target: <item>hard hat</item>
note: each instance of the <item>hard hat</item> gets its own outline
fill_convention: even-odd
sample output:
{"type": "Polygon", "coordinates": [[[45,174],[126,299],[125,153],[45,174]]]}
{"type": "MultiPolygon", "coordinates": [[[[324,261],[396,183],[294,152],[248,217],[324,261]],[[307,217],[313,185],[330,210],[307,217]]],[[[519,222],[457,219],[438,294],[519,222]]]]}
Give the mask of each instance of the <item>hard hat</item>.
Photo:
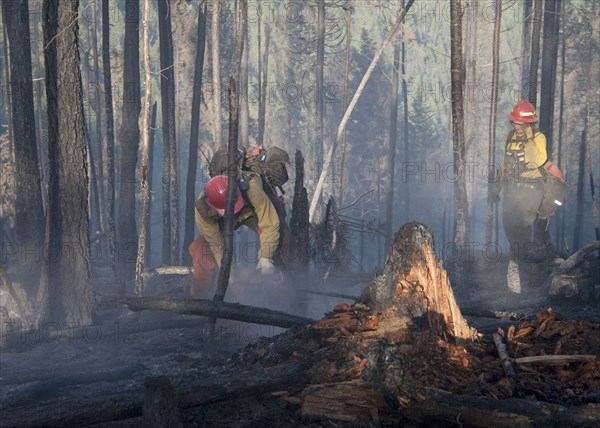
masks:
{"type": "Polygon", "coordinates": [[[520,123],[533,123],[538,121],[534,106],[530,103],[526,101],[518,101],[514,106],[512,112],[508,115],[508,119],[513,122],[520,123]]]}
{"type": "MultiPolygon", "coordinates": [[[[210,179],[205,188],[205,202],[211,207],[221,216],[223,216],[225,211],[227,190],[228,186],[228,177],[223,175],[219,175],[210,179]]],[[[240,188],[236,188],[236,198],[234,206],[234,213],[238,213],[242,208],[244,204],[243,198],[239,189],[240,188]]]]}

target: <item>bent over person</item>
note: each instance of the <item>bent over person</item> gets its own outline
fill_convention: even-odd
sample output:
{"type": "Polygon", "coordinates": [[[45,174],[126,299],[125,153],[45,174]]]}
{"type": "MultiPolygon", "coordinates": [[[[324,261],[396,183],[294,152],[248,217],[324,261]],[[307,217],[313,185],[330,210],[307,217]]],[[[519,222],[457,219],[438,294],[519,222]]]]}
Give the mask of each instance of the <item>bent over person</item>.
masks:
{"type": "MultiPolygon", "coordinates": [[[[223,217],[225,210],[228,181],[227,176],[219,175],[210,179],[204,190],[199,196],[195,204],[195,219],[200,235],[190,246],[189,250],[193,260],[194,278],[190,293],[193,298],[198,298],[202,290],[209,286],[212,281],[214,268],[220,267],[223,253],[223,242],[222,233],[223,217]]],[[[280,268],[284,261],[284,255],[280,246],[280,220],[277,210],[263,189],[261,175],[248,171],[243,171],[236,191],[236,200],[234,204],[235,225],[236,229],[243,224],[247,226],[258,234],[260,242],[256,270],[261,274],[268,275],[274,273],[276,263],[280,268]]]]}
{"type": "Polygon", "coordinates": [[[541,243],[536,243],[532,237],[533,226],[537,218],[544,191],[542,166],[547,162],[546,141],[544,134],[533,129],[538,120],[533,105],[525,101],[519,101],[514,107],[508,118],[513,128],[506,140],[505,151],[500,180],[496,186],[492,200],[498,203],[500,191],[503,191],[502,219],[505,233],[510,245],[511,260],[509,262],[507,277],[509,292],[509,303],[518,303],[521,291],[519,265],[524,262],[539,261],[534,259],[540,249],[541,243]]]}

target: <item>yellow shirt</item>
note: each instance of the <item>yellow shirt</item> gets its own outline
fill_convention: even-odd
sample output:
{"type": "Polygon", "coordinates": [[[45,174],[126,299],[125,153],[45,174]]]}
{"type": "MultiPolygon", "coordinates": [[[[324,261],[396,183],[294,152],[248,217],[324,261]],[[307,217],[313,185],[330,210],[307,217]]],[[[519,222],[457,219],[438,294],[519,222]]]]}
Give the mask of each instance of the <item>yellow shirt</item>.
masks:
{"type": "MultiPolygon", "coordinates": [[[[247,198],[244,199],[244,207],[235,215],[236,227],[243,223],[258,233],[260,242],[258,257],[272,259],[279,241],[279,218],[276,210],[262,187],[262,181],[259,175],[251,172],[243,172],[249,187],[246,193],[247,198]]],[[[220,267],[223,251],[223,242],[218,222],[221,218],[218,213],[207,204],[204,199],[204,192],[201,192],[195,204],[195,220],[200,233],[206,240],[217,263],[220,267]]]]}
{"type": "MultiPolygon", "coordinates": [[[[506,143],[505,157],[508,156],[506,152],[513,151],[523,150],[525,159],[525,164],[524,168],[520,173],[521,177],[530,179],[541,178],[542,174],[539,169],[547,160],[546,143],[546,139],[543,133],[539,132],[535,132],[534,137],[532,141],[523,140],[522,138],[518,137],[516,133],[513,133],[512,138],[506,143]]],[[[506,166],[505,162],[503,169],[506,166]]]]}

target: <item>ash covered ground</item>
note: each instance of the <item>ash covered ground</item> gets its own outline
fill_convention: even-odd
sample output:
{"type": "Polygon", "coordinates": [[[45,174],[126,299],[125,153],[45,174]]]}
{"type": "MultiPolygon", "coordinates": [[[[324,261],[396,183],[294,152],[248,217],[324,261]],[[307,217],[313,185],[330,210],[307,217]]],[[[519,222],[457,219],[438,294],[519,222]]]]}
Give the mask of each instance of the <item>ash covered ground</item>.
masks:
{"type": "MultiPolygon", "coordinates": [[[[215,335],[205,334],[205,318],[144,310],[136,314],[120,306],[98,306],[93,326],[62,328],[48,324],[26,334],[11,330],[11,324],[4,323],[3,331],[7,339],[0,355],[0,425],[6,426],[140,426],[142,422],[141,407],[144,396],[144,378],[155,376],[167,376],[179,397],[194,391],[204,391],[215,396],[201,405],[180,408],[183,426],[335,426],[344,422],[302,418],[299,402],[295,402],[293,380],[284,393],[270,386],[247,387],[248,394],[227,394],[236,389],[236,384],[265,377],[265,370],[275,365],[257,357],[271,352],[272,348],[297,339],[283,328],[223,320],[217,320],[215,335]]],[[[575,299],[549,301],[542,286],[544,279],[551,273],[551,266],[532,265],[525,274],[529,279],[524,288],[521,307],[507,307],[506,302],[506,259],[493,262],[475,263],[469,273],[467,289],[457,287],[457,299],[461,307],[516,311],[532,315],[552,305],[560,317],[586,319],[597,323],[600,319],[597,296],[592,296],[585,302],[575,299]]],[[[344,294],[358,296],[369,280],[363,275],[344,275],[326,283],[308,279],[299,283],[257,282],[251,272],[239,271],[228,291],[226,300],[319,319],[340,303],[352,303],[351,299],[313,294],[306,291],[344,294]]],[[[166,278],[148,284],[147,295],[184,296],[182,284],[190,278],[166,278]]],[[[519,322],[467,316],[469,323],[480,331],[489,333],[519,322]]],[[[97,294],[114,295],[117,291],[113,285],[101,279],[109,276],[99,269],[95,286],[97,294]]],[[[26,287],[31,302],[36,290],[26,287]]],[[[286,344],[293,348],[302,349],[302,344],[286,344]]],[[[208,298],[213,290],[207,290],[208,298]]]]}

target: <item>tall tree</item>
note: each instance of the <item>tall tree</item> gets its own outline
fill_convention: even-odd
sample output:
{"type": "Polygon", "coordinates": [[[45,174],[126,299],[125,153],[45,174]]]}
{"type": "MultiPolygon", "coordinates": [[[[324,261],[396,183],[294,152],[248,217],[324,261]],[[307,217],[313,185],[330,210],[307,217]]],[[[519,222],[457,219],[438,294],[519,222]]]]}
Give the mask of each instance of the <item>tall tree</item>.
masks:
{"type": "Polygon", "coordinates": [[[537,101],[538,71],[540,51],[540,38],[543,15],[543,1],[539,0],[534,2],[534,7],[533,24],[531,44],[531,58],[529,70],[528,93],[528,101],[536,107],[537,101]]]}
{"type": "Polygon", "coordinates": [[[492,239],[493,214],[494,202],[490,199],[493,183],[497,178],[495,175],[495,167],[496,163],[495,158],[496,144],[495,146],[496,128],[496,116],[498,96],[499,60],[501,19],[502,7],[502,0],[497,0],[496,3],[493,37],[492,66],[492,91],[490,103],[489,132],[489,148],[488,152],[489,182],[487,205],[486,232],[486,243],[490,243],[492,239]]]}
{"type": "Polygon", "coordinates": [[[248,88],[248,72],[249,50],[248,42],[247,7],[247,2],[245,1],[239,3],[238,7],[242,8],[242,12],[245,17],[244,22],[246,22],[243,37],[243,48],[240,68],[239,89],[238,87],[240,101],[239,114],[239,124],[240,144],[246,148],[248,147],[249,129],[249,111],[248,88]]]}
{"type": "Polygon", "coordinates": [[[9,44],[10,86],[10,94],[12,99],[10,120],[11,120],[14,154],[16,167],[15,186],[15,219],[16,237],[22,247],[23,251],[31,251],[38,247],[44,235],[44,218],[35,129],[33,91],[28,0],[19,0],[11,2],[1,1],[3,20],[9,44]]]}
{"type": "MultiPolygon", "coordinates": [[[[409,123],[408,98],[407,78],[406,71],[406,53],[407,49],[404,34],[404,26],[402,29],[402,50],[401,65],[403,105],[403,130],[404,152],[404,158],[403,160],[407,165],[410,161],[409,123]]],[[[404,203],[404,218],[406,222],[410,219],[410,209],[411,201],[410,186],[407,180],[404,187],[405,192],[403,197],[404,203]]],[[[405,0],[402,0],[401,4],[404,9],[405,6],[405,0]]]]}
{"type": "Polygon", "coordinates": [[[266,115],[267,98],[268,76],[269,55],[270,39],[271,39],[270,32],[270,28],[268,24],[265,24],[265,41],[261,61],[262,67],[259,71],[259,78],[261,79],[260,92],[260,101],[258,117],[258,134],[257,141],[258,145],[264,145],[264,134],[266,115]]]}
{"type": "MultiPolygon", "coordinates": [[[[178,178],[175,110],[175,77],[173,57],[173,44],[171,26],[171,0],[163,0],[158,2],[158,11],[160,47],[161,85],[161,100],[163,139],[165,157],[164,176],[169,182],[167,194],[163,194],[163,205],[170,202],[170,210],[166,212],[169,217],[167,226],[171,228],[170,233],[163,235],[163,264],[179,264],[179,250],[178,197],[178,178]]],[[[165,225],[163,222],[163,231],[165,225]]]]}
{"type": "Polygon", "coordinates": [[[211,23],[212,27],[212,66],[213,88],[214,126],[214,133],[213,137],[215,142],[215,147],[220,147],[222,143],[221,97],[220,51],[220,13],[222,0],[214,0],[212,3],[212,19],[211,23]]]}
{"type": "Polygon", "coordinates": [[[137,254],[137,231],[135,211],[135,189],[136,179],[135,174],[140,136],[138,121],[141,108],[140,93],[139,46],[139,0],[126,0],[125,7],[126,18],[124,44],[124,69],[123,74],[124,92],[122,119],[119,138],[121,147],[121,163],[118,227],[119,244],[120,280],[123,281],[133,279],[135,275],[135,254],[137,254]]]}
{"type": "MultiPolygon", "coordinates": [[[[455,222],[454,243],[460,251],[468,240],[469,230],[470,202],[467,197],[466,186],[467,177],[465,165],[466,159],[464,133],[464,105],[462,73],[463,68],[462,59],[462,8],[460,2],[450,2],[451,46],[451,79],[453,146],[454,162],[454,186],[455,222]]],[[[463,267],[460,261],[457,270],[459,283],[463,278],[463,267]]]]}
{"type": "Polygon", "coordinates": [[[106,196],[107,222],[109,249],[111,260],[111,267],[113,278],[117,280],[117,252],[118,246],[115,224],[115,175],[114,152],[114,127],[113,108],[112,83],[110,53],[110,32],[109,9],[109,0],[102,0],[102,50],[104,83],[103,81],[104,93],[106,121],[105,141],[106,147],[106,172],[107,192],[106,196]]]}
{"type": "Polygon", "coordinates": [[[543,34],[543,47],[541,81],[541,96],[539,110],[540,121],[539,126],[540,130],[546,137],[548,158],[551,158],[553,154],[553,141],[554,107],[558,50],[558,40],[560,0],[546,0],[545,4],[543,34]]]}
{"type": "MultiPolygon", "coordinates": [[[[142,120],[143,137],[140,149],[141,153],[141,166],[140,170],[141,196],[142,203],[140,213],[140,231],[138,239],[138,251],[136,263],[135,278],[135,290],[137,295],[141,296],[143,292],[143,275],[146,248],[147,228],[147,223],[149,215],[150,196],[149,177],[149,144],[151,129],[151,114],[152,78],[150,66],[150,46],[149,25],[151,6],[151,0],[145,0],[144,5],[144,16],[142,24],[143,32],[144,58],[143,56],[145,82],[144,91],[144,106],[142,120]]],[[[159,1],[159,10],[160,12],[160,4],[164,2],[159,1]]],[[[161,16],[159,12],[159,20],[161,16]]]]}
{"type": "MultiPolygon", "coordinates": [[[[343,109],[346,110],[348,103],[348,93],[349,73],[350,61],[351,33],[352,11],[353,11],[352,0],[349,0],[345,10],[346,35],[345,52],[344,80],[343,89],[343,109]]],[[[339,208],[343,207],[344,192],[345,188],[344,183],[345,163],[346,153],[346,139],[347,133],[345,129],[342,135],[341,146],[339,187],[338,194],[339,208]]],[[[303,161],[300,153],[300,157],[303,163],[303,161]]]]}
{"type": "Polygon", "coordinates": [[[522,37],[521,60],[521,79],[520,100],[526,100],[529,98],[529,70],[527,66],[530,60],[532,35],[533,11],[533,0],[523,0],[523,30],[522,37]]]}
{"type": "Polygon", "coordinates": [[[92,10],[91,29],[91,38],[93,59],[94,89],[95,133],[95,144],[97,164],[93,166],[97,171],[99,192],[99,216],[100,230],[102,234],[102,242],[105,242],[104,235],[106,231],[106,215],[105,200],[104,177],[104,164],[102,144],[102,103],[100,85],[100,76],[97,32],[97,13],[96,2],[94,1],[90,4],[92,10]]]}
{"type": "Polygon", "coordinates": [[[206,2],[204,1],[199,6],[199,11],[197,29],[197,36],[195,66],[191,114],[191,125],[189,147],[188,167],[186,183],[185,214],[185,222],[182,260],[183,264],[187,265],[191,263],[191,257],[187,249],[194,239],[195,217],[194,205],[196,197],[196,190],[195,186],[196,180],[198,158],[200,114],[200,109],[202,94],[202,89],[203,71],[206,40],[206,2]]]}
{"type": "Polygon", "coordinates": [[[399,85],[401,46],[399,37],[395,40],[394,47],[393,69],[392,80],[392,100],[390,112],[390,130],[389,134],[388,159],[389,184],[388,185],[386,203],[386,215],[385,246],[386,250],[390,247],[393,235],[393,219],[395,167],[397,131],[398,109],[399,85]]]}
{"type": "Polygon", "coordinates": [[[93,291],[90,279],[88,197],[87,155],[84,137],[82,91],[78,36],[78,21],[72,18],[78,14],[79,0],[60,2],[45,0],[43,5],[46,76],[46,92],[48,105],[49,169],[49,202],[46,223],[45,266],[40,291],[42,306],[39,323],[53,322],[63,325],[88,324],[92,321],[93,291]]]}
{"type": "Polygon", "coordinates": [[[324,105],[324,68],[325,46],[325,0],[317,0],[317,44],[315,70],[316,81],[315,84],[315,100],[316,104],[315,113],[315,156],[316,176],[318,177],[322,168],[322,162],[324,150],[324,132],[323,127],[324,105]]]}

